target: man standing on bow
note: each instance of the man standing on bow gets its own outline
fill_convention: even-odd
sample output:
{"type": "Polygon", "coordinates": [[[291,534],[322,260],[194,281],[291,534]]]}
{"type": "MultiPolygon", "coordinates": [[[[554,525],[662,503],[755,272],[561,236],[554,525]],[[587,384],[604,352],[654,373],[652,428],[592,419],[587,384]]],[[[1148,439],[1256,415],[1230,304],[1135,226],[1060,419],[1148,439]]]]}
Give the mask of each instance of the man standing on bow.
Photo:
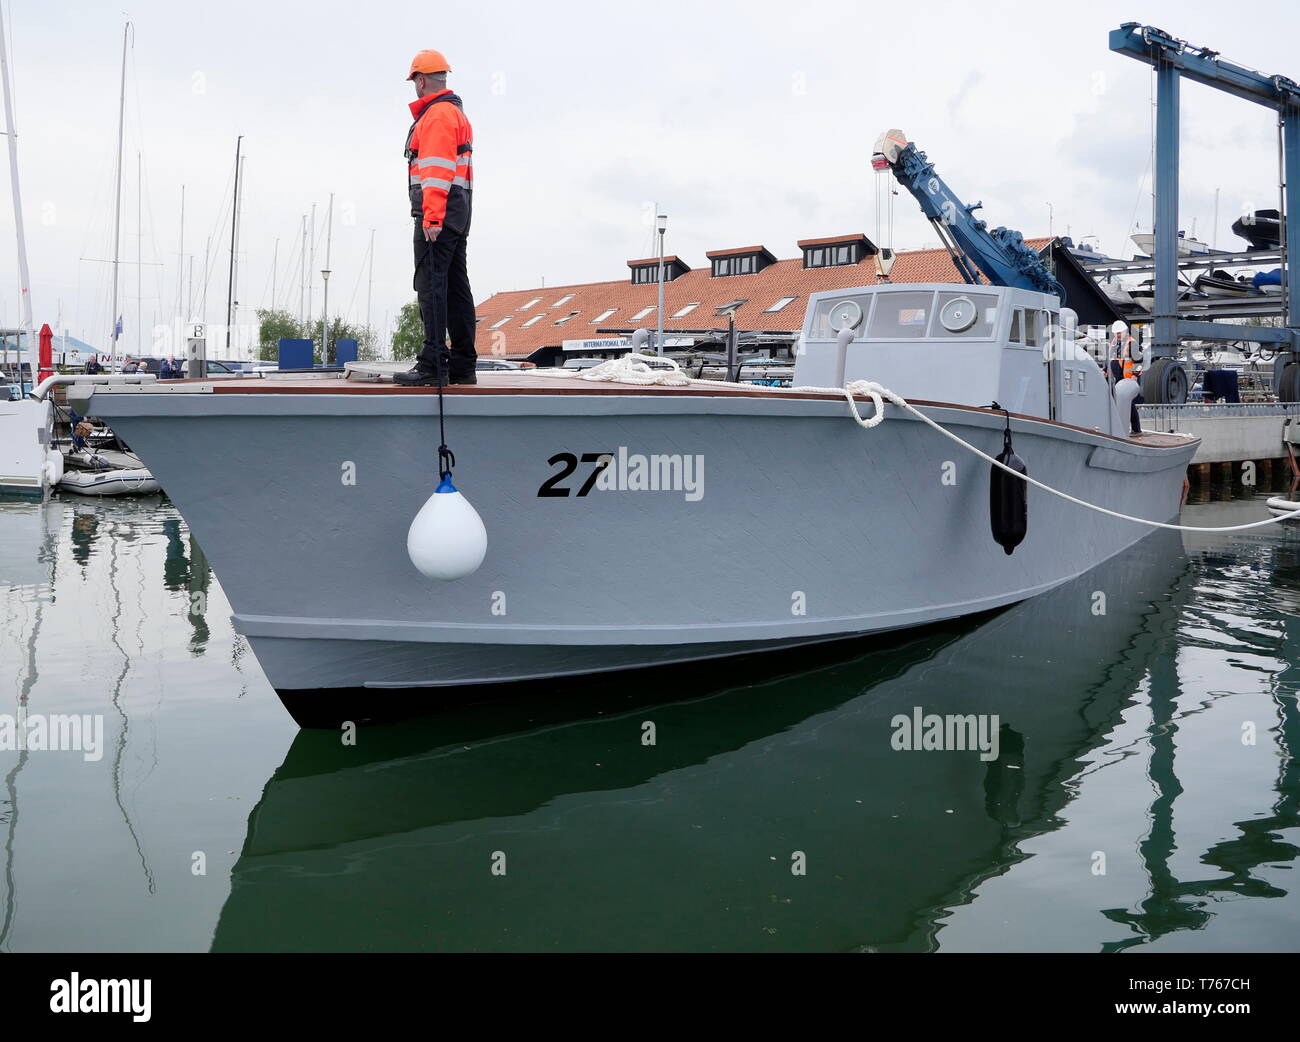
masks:
{"type": "Polygon", "coordinates": [[[475,309],[466,266],[466,245],[470,227],[472,190],[472,127],[463,112],[461,99],[445,87],[450,68],[441,52],[425,49],[414,57],[408,78],[415,85],[417,100],[409,105],[414,120],[406,143],[410,203],[415,221],[415,287],[424,328],[424,343],[413,370],[395,375],[394,381],[401,385],[476,384],[475,309]]]}

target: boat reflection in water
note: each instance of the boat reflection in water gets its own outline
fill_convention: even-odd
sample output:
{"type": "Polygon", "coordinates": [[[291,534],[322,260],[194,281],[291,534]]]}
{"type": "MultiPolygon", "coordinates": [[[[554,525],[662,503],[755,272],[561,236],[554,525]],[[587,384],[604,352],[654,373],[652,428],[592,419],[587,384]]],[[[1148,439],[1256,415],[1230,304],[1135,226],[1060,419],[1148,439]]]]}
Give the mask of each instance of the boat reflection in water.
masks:
{"type": "Polygon", "coordinates": [[[352,746],[330,732],[300,731],[249,819],[247,836],[212,944],[214,950],[410,949],[415,950],[922,950],[935,948],[938,918],[1019,859],[1018,843],[1056,827],[1082,760],[1103,743],[1158,658],[1174,659],[1175,621],[1193,583],[1178,536],[1163,531],[1051,593],[993,615],[922,632],[815,671],[681,700],[681,688],[648,695],[625,692],[626,678],[612,678],[600,699],[471,707],[398,727],[361,730],[352,746]],[[894,717],[924,713],[997,715],[1001,756],[986,763],[977,751],[904,751],[891,748],[894,717]]]}

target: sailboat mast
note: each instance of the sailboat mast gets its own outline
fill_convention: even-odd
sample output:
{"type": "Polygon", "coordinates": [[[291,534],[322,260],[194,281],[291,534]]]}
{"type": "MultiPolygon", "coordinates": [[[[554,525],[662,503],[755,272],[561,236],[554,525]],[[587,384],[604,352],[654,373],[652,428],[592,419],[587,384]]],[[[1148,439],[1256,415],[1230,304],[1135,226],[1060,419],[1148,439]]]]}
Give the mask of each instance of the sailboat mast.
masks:
{"type": "MultiPolygon", "coordinates": [[[[7,40],[4,34],[4,14],[0,10],[0,73],[3,77],[5,115],[8,144],[20,282],[23,326],[27,334],[28,349],[31,353],[31,370],[34,383],[37,376],[37,359],[30,294],[30,284],[19,182],[17,154],[17,133],[13,115],[7,47],[7,40]]],[[[20,392],[24,389],[23,368],[23,353],[20,341],[17,355],[20,392]]]]}
{"type": "Polygon", "coordinates": [[[313,202],[310,220],[310,259],[308,267],[307,288],[307,318],[309,324],[314,323],[314,313],[313,296],[315,268],[316,244],[316,204],[313,202]]]}
{"type": "Polygon", "coordinates": [[[323,295],[322,338],[322,360],[327,365],[334,364],[333,349],[329,331],[328,294],[328,284],[331,271],[330,266],[330,260],[332,236],[332,218],[334,195],[332,192],[330,196],[327,224],[327,238],[325,268],[322,272],[324,282],[323,295]]]}
{"type": "Polygon", "coordinates": [[[183,299],[185,259],[184,250],[185,193],[185,185],[181,184],[181,199],[177,289],[176,303],[177,321],[184,323],[188,317],[184,312],[183,299]]]}
{"type": "Polygon", "coordinates": [[[141,154],[138,150],[137,155],[137,319],[136,323],[137,343],[136,359],[142,355],[142,237],[142,159],[141,154]]]}
{"type": "Polygon", "coordinates": [[[306,299],[308,243],[307,218],[305,213],[302,217],[302,241],[299,313],[299,328],[305,327],[306,321],[306,299]]]}
{"type": "Polygon", "coordinates": [[[205,259],[203,269],[203,280],[199,320],[206,326],[207,320],[207,302],[211,268],[212,235],[208,235],[205,245],[205,259]]]}
{"type": "Polygon", "coordinates": [[[231,357],[230,353],[231,343],[231,328],[234,322],[234,298],[238,216],[240,186],[242,134],[237,139],[237,147],[235,163],[234,188],[232,200],[232,222],[227,309],[226,339],[225,344],[227,358],[231,357]]]}
{"type": "Polygon", "coordinates": [[[112,272],[112,307],[110,317],[112,325],[112,339],[111,354],[117,355],[118,327],[120,241],[122,173],[122,162],[124,135],[124,109],[127,42],[131,25],[128,21],[124,27],[120,84],[118,142],[116,162],[114,237],[114,246],[112,272]]]}
{"type": "Polygon", "coordinates": [[[373,344],[374,338],[370,328],[371,318],[371,308],[373,289],[374,243],[375,229],[371,229],[368,286],[366,316],[366,335],[373,344]]]}

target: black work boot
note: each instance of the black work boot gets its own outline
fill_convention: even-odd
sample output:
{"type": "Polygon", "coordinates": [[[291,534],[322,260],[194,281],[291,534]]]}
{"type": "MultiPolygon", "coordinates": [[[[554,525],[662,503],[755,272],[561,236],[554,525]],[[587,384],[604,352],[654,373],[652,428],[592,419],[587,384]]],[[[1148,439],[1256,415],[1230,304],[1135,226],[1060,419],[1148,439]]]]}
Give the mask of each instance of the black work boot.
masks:
{"type": "Polygon", "coordinates": [[[417,365],[411,370],[394,374],[393,381],[396,385],[409,386],[435,386],[439,384],[438,373],[434,370],[417,365]]]}

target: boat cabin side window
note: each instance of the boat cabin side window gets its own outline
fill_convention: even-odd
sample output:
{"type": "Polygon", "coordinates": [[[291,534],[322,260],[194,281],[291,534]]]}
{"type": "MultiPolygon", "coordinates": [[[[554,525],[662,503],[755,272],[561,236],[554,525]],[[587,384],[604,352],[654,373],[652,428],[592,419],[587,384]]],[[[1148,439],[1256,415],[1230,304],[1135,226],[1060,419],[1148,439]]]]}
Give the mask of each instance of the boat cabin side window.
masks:
{"type": "Polygon", "coordinates": [[[1023,343],[1022,335],[1023,323],[1023,309],[1017,308],[1013,312],[1010,328],[1009,341],[1013,343],[1023,343]]]}
{"type": "Polygon", "coordinates": [[[1040,313],[1035,310],[1025,310],[1023,314],[1023,343],[1027,346],[1036,347],[1040,345],[1041,333],[1039,319],[1040,313]]]}

